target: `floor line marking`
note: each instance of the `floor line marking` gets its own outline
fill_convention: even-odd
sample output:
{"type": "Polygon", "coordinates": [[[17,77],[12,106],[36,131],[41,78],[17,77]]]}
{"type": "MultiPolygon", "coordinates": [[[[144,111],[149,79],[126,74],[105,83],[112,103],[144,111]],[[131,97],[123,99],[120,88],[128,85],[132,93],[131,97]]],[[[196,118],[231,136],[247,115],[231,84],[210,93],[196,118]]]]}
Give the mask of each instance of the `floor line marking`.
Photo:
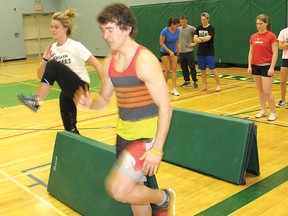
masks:
{"type": "Polygon", "coordinates": [[[288,165],[278,171],[263,179],[243,190],[218,203],[203,211],[194,216],[205,216],[224,215],[228,215],[238,210],[253,201],[269,192],[287,181],[288,181],[288,165]]]}
{"type": "Polygon", "coordinates": [[[58,215],[62,216],[66,216],[66,214],[65,213],[61,211],[50,203],[48,202],[40,196],[33,192],[33,191],[26,187],[18,181],[16,180],[8,174],[2,170],[0,168],[0,173],[6,177],[21,188],[22,189],[28,193],[36,199],[42,203],[53,211],[57,213],[58,215]]]}

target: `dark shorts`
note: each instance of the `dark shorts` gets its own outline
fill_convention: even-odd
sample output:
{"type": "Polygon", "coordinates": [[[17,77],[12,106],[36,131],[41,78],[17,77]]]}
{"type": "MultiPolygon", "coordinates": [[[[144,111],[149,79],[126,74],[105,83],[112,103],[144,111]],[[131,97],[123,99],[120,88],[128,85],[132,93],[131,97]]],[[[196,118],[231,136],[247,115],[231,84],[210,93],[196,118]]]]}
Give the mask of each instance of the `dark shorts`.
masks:
{"type": "Polygon", "coordinates": [[[260,66],[256,65],[252,65],[252,73],[253,75],[257,75],[265,77],[272,77],[268,75],[268,71],[270,67],[270,65],[260,66]]]}
{"type": "MultiPolygon", "coordinates": [[[[170,54],[169,53],[161,52],[160,53],[161,57],[166,56],[170,56],[170,54]]],[[[177,56],[177,53],[175,51],[174,55],[177,56]]]]}
{"type": "Polygon", "coordinates": [[[198,68],[201,70],[206,70],[206,66],[207,64],[210,70],[216,69],[215,68],[215,56],[198,56],[198,68]]]}
{"type": "Polygon", "coordinates": [[[288,59],[282,59],[282,62],[281,67],[288,67],[288,59]]]}

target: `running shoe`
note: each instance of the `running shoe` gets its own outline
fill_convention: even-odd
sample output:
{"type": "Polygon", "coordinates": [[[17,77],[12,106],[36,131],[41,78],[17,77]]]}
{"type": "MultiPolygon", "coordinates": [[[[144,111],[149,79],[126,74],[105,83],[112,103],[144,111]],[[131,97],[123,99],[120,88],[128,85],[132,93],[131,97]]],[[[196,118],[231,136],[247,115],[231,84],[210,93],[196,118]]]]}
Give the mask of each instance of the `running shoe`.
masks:
{"type": "Polygon", "coordinates": [[[190,81],[184,81],[184,83],[179,86],[181,87],[186,87],[190,86],[190,81]]]}
{"type": "Polygon", "coordinates": [[[268,121],[274,121],[278,118],[277,117],[276,113],[270,113],[270,115],[268,119],[268,121]]]}
{"type": "Polygon", "coordinates": [[[285,104],[285,102],[281,100],[280,100],[278,104],[275,106],[278,108],[283,107],[285,104]]]}
{"type": "Polygon", "coordinates": [[[36,95],[32,95],[31,97],[27,97],[20,93],[21,94],[18,94],[19,99],[21,100],[23,104],[24,104],[34,111],[37,112],[39,108],[39,107],[42,103],[43,102],[39,99],[38,99],[36,95]]]}
{"type": "Polygon", "coordinates": [[[263,111],[262,111],[255,115],[255,118],[260,118],[268,116],[266,115],[268,114],[263,111]]]}
{"type": "Polygon", "coordinates": [[[176,214],[176,194],[174,190],[170,189],[164,189],[163,191],[166,195],[167,199],[166,200],[162,205],[158,206],[157,205],[158,209],[153,212],[153,216],[175,216],[176,214]]]}
{"type": "Polygon", "coordinates": [[[180,96],[179,92],[175,89],[174,89],[170,92],[175,96],[180,96]]]}

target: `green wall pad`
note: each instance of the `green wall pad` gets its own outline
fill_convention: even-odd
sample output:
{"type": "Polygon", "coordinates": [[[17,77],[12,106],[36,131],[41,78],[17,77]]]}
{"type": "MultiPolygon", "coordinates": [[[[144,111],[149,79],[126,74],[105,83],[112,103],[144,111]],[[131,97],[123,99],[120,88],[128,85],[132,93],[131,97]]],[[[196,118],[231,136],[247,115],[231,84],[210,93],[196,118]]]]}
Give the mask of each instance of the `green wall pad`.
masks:
{"type": "Polygon", "coordinates": [[[215,115],[206,113],[182,109],[178,109],[174,108],[170,129],[166,140],[165,149],[164,160],[171,163],[211,176],[236,184],[245,184],[246,171],[256,175],[260,175],[257,145],[257,129],[253,121],[224,116],[215,115]]]}
{"type": "Polygon", "coordinates": [[[130,205],[117,202],[110,197],[106,192],[104,185],[105,180],[116,159],[115,151],[115,147],[107,145],[85,137],[65,131],[57,134],[52,161],[48,185],[48,192],[56,198],[78,212],[82,215],[105,216],[113,215],[122,216],[127,216],[131,215],[131,210],[130,205]]]}

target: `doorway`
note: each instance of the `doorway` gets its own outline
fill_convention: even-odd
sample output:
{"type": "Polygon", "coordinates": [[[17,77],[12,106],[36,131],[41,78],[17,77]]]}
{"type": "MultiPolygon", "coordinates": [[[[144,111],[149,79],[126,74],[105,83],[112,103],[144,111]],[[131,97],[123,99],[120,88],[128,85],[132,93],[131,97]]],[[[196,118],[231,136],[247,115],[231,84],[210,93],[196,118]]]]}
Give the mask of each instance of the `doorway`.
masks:
{"type": "Polygon", "coordinates": [[[23,14],[24,37],[24,39],[26,59],[33,58],[39,58],[41,59],[44,52],[46,48],[49,44],[53,43],[53,38],[50,31],[50,24],[53,13],[44,13],[42,14],[23,14]]]}

